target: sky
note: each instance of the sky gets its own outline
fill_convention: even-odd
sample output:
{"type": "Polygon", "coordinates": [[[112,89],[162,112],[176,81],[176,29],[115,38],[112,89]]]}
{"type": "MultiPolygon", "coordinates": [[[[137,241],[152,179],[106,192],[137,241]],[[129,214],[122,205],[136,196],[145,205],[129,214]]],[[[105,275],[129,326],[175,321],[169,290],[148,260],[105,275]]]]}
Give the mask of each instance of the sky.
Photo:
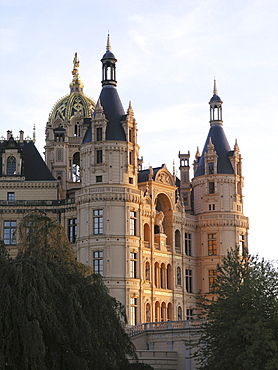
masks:
{"type": "Polygon", "coordinates": [[[249,243],[250,252],[266,259],[278,259],[278,239],[276,235],[278,208],[278,174],[275,164],[276,160],[278,133],[278,0],[236,0],[232,1],[214,0],[78,0],[0,0],[0,109],[1,113],[0,136],[6,136],[6,130],[12,130],[15,137],[20,130],[32,137],[33,126],[36,125],[37,147],[43,156],[46,123],[50,112],[56,101],[69,93],[74,53],[78,52],[80,60],[79,72],[84,85],[84,93],[96,101],[101,91],[101,58],[105,52],[108,30],[111,36],[112,50],[117,59],[117,71],[118,91],[125,110],[131,101],[138,127],[138,140],[145,167],[157,167],[164,163],[172,173],[174,160],[175,170],[179,167],[178,153],[191,153],[191,170],[197,147],[202,151],[209,129],[209,101],[212,95],[214,77],[217,82],[218,91],[223,103],[223,127],[231,147],[237,139],[243,160],[243,174],[245,178],[244,197],[244,214],[250,218],[249,243]]]}

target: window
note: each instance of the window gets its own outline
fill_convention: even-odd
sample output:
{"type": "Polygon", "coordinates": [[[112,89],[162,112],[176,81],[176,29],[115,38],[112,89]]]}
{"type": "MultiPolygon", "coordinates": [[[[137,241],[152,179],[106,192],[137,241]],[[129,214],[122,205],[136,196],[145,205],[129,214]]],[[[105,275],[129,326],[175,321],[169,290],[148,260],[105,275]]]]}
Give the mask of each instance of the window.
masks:
{"type": "Polygon", "coordinates": [[[93,270],[95,274],[98,274],[103,275],[103,251],[95,251],[97,252],[93,252],[93,270]]]}
{"type": "Polygon", "coordinates": [[[208,255],[216,255],[217,253],[216,236],[216,234],[214,233],[212,234],[208,234],[208,255]]]}
{"type": "Polygon", "coordinates": [[[239,252],[242,253],[245,248],[245,235],[239,235],[239,252]]]}
{"type": "Polygon", "coordinates": [[[101,209],[96,209],[98,210],[93,210],[93,231],[94,235],[103,234],[103,210],[101,209]]]}
{"type": "Polygon", "coordinates": [[[102,141],[102,127],[97,127],[96,130],[96,141],[102,141]]]}
{"type": "Polygon", "coordinates": [[[7,195],[7,200],[10,201],[15,201],[15,193],[13,192],[8,192],[7,195]]]}
{"type": "Polygon", "coordinates": [[[102,150],[97,150],[96,153],[96,163],[99,164],[103,162],[103,154],[102,150]]]}
{"type": "Polygon", "coordinates": [[[188,269],[186,269],[186,290],[188,293],[192,293],[192,270],[188,269]]]}
{"type": "Polygon", "coordinates": [[[177,285],[179,285],[180,287],[181,283],[181,268],[179,267],[177,267],[177,285]]]}
{"type": "Polygon", "coordinates": [[[217,270],[209,270],[209,290],[210,292],[214,292],[216,289],[216,287],[214,285],[217,279],[217,270]]]}
{"type": "Polygon", "coordinates": [[[212,182],[207,183],[209,184],[209,194],[214,194],[215,192],[215,184],[216,183],[212,182]]]}
{"type": "Polygon", "coordinates": [[[68,219],[68,236],[70,243],[74,243],[76,242],[77,232],[77,218],[71,218],[73,219],[68,219]]]}
{"type": "Polygon", "coordinates": [[[208,173],[210,174],[214,174],[214,163],[213,162],[209,162],[208,165],[208,173]]]}
{"type": "Polygon", "coordinates": [[[146,322],[151,322],[151,307],[149,303],[147,303],[146,306],[146,322]]]}
{"type": "Polygon", "coordinates": [[[182,319],[182,309],[179,305],[178,307],[178,320],[181,321],[182,319]]]}
{"type": "Polygon", "coordinates": [[[146,281],[150,281],[150,263],[147,261],[145,264],[145,279],[146,281]]]}
{"type": "Polygon", "coordinates": [[[77,152],[75,153],[74,153],[73,157],[72,172],[72,176],[73,182],[80,182],[80,154],[81,153],[77,152]]]}
{"type": "Polygon", "coordinates": [[[7,245],[16,245],[16,221],[4,221],[4,243],[7,245]]]}
{"type": "Polygon", "coordinates": [[[209,204],[209,210],[215,210],[215,204],[209,204]]]}
{"type": "Polygon", "coordinates": [[[77,122],[74,127],[74,136],[80,136],[80,129],[79,122],[77,122]]]}
{"type": "Polygon", "coordinates": [[[7,159],[7,175],[15,175],[16,173],[16,158],[13,156],[9,156],[7,159]]]}
{"type": "Polygon", "coordinates": [[[136,212],[132,211],[130,211],[130,235],[134,235],[135,237],[136,233],[136,212]]]}
{"type": "Polygon", "coordinates": [[[62,149],[58,149],[56,153],[57,161],[63,161],[63,153],[62,149]]]}
{"type": "Polygon", "coordinates": [[[130,277],[135,278],[136,278],[136,271],[137,257],[136,253],[132,252],[130,254],[130,277]]]}
{"type": "Polygon", "coordinates": [[[187,256],[192,256],[192,251],[191,238],[191,234],[189,233],[185,233],[185,252],[187,256]]]}
{"type": "Polygon", "coordinates": [[[180,238],[181,240],[180,236],[180,232],[181,231],[177,230],[175,232],[175,252],[177,253],[181,253],[181,247],[180,238]]]}
{"type": "Polygon", "coordinates": [[[137,307],[137,298],[131,298],[130,301],[130,325],[136,325],[136,321],[137,307]]]}
{"type": "Polygon", "coordinates": [[[102,176],[100,175],[101,176],[96,176],[96,182],[98,183],[102,182],[102,176]]]}
{"type": "Polygon", "coordinates": [[[193,320],[193,309],[187,309],[186,312],[187,320],[193,320]]]}

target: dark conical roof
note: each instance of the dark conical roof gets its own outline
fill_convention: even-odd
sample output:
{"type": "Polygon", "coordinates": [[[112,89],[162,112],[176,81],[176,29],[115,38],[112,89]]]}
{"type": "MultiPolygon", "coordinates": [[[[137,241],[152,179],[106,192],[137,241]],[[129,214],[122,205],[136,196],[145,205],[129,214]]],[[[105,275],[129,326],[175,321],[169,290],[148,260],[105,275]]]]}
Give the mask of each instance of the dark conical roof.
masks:
{"type": "Polygon", "coordinates": [[[108,121],[106,131],[106,140],[112,140],[127,141],[126,136],[123,128],[121,122],[125,113],[119,96],[117,90],[114,86],[110,85],[105,85],[107,86],[103,86],[100,96],[100,101],[102,108],[103,106],[105,116],[108,121]]]}
{"type": "Polygon", "coordinates": [[[197,169],[195,173],[195,177],[205,175],[204,156],[207,151],[207,147],[211,138],[215,150],[218,156],[217,173],[224,174],[235,174],[231,163],[229,157],[231,154],[231,150],[229,144],[222,126],[217,124],[211,126],[205,143],[201,157],[200,157],[197,169]]]}

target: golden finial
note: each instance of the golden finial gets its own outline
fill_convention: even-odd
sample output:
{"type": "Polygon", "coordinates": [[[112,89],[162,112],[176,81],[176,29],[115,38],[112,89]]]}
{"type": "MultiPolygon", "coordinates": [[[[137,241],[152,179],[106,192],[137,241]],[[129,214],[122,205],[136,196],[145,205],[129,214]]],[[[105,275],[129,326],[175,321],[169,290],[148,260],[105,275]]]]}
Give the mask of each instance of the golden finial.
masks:
{"type": "Polygon", "coordinates": [[[79,74],[79,70],[78,72],[80,62],[78,56],[77,52],[76,51],[73,61],[73,69],[72,71],[73,79],[70,85],[71,91],[72,92],[80,91],[82,92],[84,85],[81,80],[79,74]]]}

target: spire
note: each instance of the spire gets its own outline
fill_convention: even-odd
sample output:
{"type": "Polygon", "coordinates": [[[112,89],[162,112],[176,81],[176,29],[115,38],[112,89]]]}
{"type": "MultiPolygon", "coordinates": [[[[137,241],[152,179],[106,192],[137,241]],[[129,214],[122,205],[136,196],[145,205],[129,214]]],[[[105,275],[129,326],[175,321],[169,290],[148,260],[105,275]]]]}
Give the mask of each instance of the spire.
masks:
{"type": "Polygon", "coordinates": [[[111,50],[110,35],[108,30],[107,42],[106,51],[111,51],[111,50]]]}
{"type": "Polygon", "coordinates": [[[73,68],[72,72],[73,78],[71,83],[70,84],[70,92],[83,92],[83,89],[84,85],[82,82],[78,71],[80,62],[78,56],[77,52],[76,51],[73,61],[73,68]]]}
{"type": "Polygon", "coordinates": [[[34,123],[33,130],[33,141],[35,144],[36,140],[36,130],[35,125],[34,123]]]}
{"type": "Polygon", "coordinates": [[[216,80],[214,76],[214,84],[213,95],[218,95],[218,89],[217,91],[216,80]]]}

